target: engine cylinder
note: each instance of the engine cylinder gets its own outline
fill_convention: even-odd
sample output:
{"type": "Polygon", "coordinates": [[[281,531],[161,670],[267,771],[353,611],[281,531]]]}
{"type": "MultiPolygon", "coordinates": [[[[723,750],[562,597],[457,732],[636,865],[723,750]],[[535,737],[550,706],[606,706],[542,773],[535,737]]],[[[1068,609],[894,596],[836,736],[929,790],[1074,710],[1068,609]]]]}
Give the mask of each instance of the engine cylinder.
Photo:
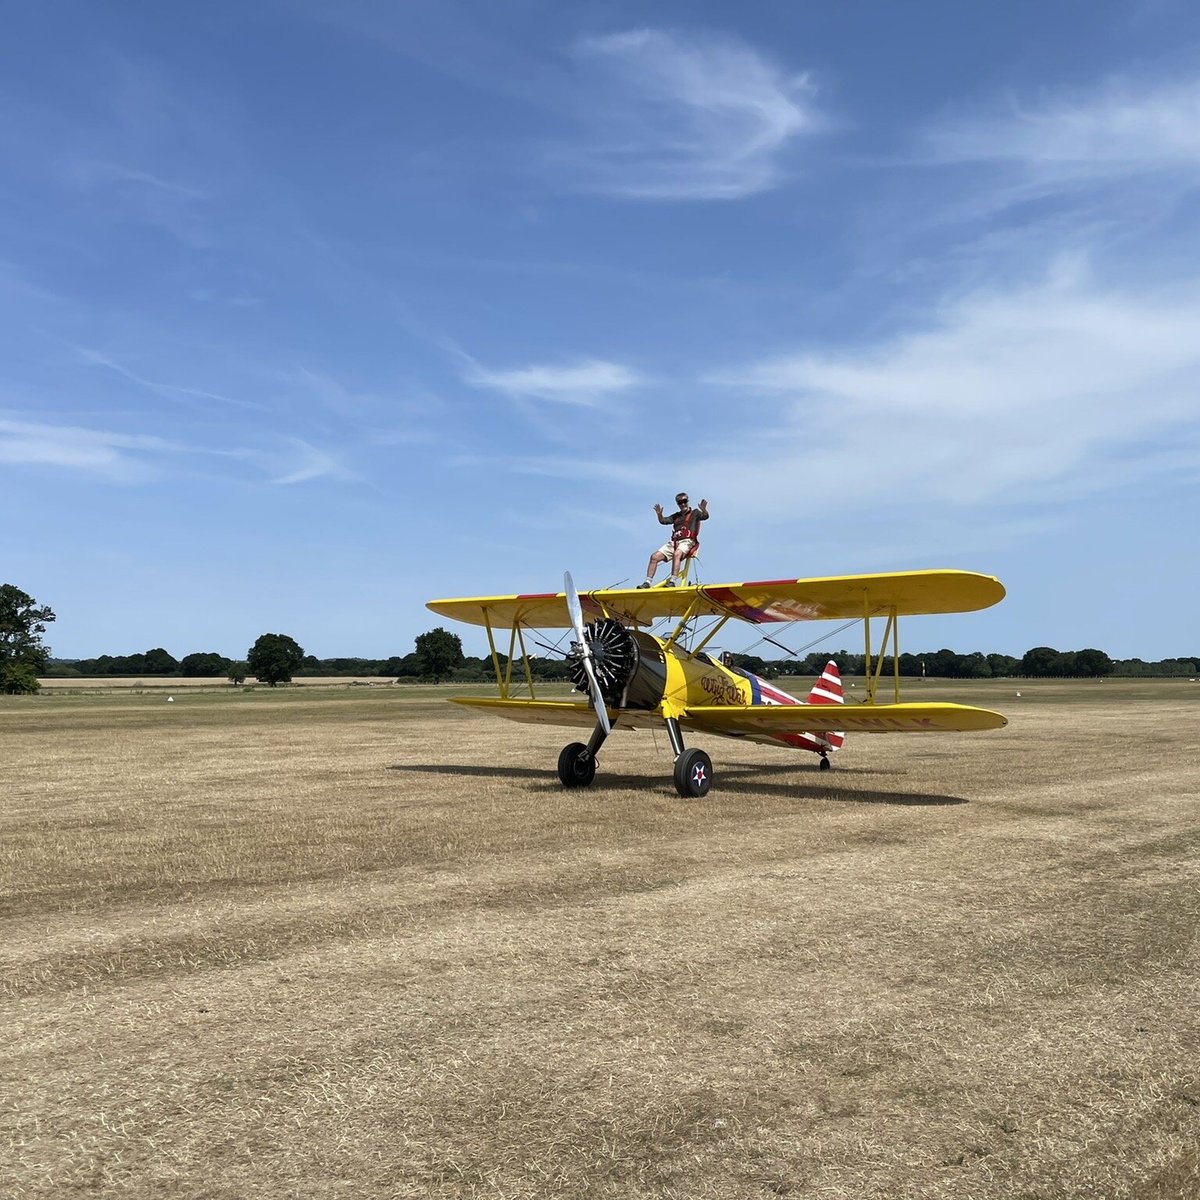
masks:
{"type": "MultiPolygon", "coordinates": [[[[614,618],[603,618],[584,629],[599,684],[606,703],[613,707],[649,710],[658,707],[665,692],[667,673],[665,653],[657,639],[641,631],[631,631],[614,618]]],[[[577,690],[589,695],[588,679],[581,659],[576,657],[571,670],[571,679],[577,690]]]]}

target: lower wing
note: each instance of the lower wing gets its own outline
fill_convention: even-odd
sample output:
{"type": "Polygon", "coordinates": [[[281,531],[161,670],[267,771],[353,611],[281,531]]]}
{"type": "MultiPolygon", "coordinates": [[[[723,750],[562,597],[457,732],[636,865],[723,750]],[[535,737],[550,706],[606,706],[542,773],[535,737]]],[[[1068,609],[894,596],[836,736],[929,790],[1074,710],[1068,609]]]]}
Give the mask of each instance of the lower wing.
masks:
{"type": "Polygon", "coordinates": [[[859,733],[910,732],[967,732],[1002,728],[1008,723],[1005,717],[991,710],[949,703],[902,703],[892,704],[832,705],[828,704],[758,705],[747,707],[717,706],[690,707],[681,719],[697,728],[723,734],[752,733],[782,734],[838,731],[859,733]]]}
{"type": "MultiPolygon", "coordinates": [[[[453,697],[454,703],[482,710],[494,715],[521,722],[576,726],[591,728],[596,722],[595,710],[585,702],[542,701],[523,699],[509,700],[484,697],[453,697]]],[[[610,722],[616,722],[618,716],[625,717],[621,711],[610,707],[608,711],[610,722]]]]}
{"type": "MultiPolygon", "coordinates": [[[[721,734],[765,733],[770,734],[838,732],[870,733],[901,732],[965,732],[1004,728],[1007,718],[990,710],[949,703],[904,703],[900,704],[841,705],[815,704],[690,707],[681,716],[681,722],[701,730],[721,734]]],[[[478,697],[455,697],[452,702],[516,721],[590,728],[596,723],[595,712],[588,703],[478,697]]],[[[608,708],[610,720],[624,727],[661,727],[663,717],[659,711],[608,708]]]]}

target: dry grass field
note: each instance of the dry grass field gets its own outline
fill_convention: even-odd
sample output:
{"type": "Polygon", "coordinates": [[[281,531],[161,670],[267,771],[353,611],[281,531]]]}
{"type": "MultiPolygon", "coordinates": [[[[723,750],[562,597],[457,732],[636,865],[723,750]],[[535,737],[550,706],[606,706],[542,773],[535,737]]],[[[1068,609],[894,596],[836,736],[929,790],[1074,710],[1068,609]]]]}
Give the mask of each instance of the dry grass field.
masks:
{"type": "Polygon", "coordinates": [[[1008,730],[976,736],[850,738],[833,771],[818,774],[812,756],[710,738],[718,784],[702,802],[675,796],[665,736],[614,734],[593,790],[566,793],[553,777],[557,751],[574,733],[508,724],[446,706],[439,688],[315,688],[163,695],[61,693],[0,701],[3,952],[0,1192],[3,1196],[258,1197],[774,1197],[1164,1200],[1200,1195],[1200,683],[1112,680],[1101,683],[930,685],[906,693],[989,704],[1011,715],[1008,730]]]}

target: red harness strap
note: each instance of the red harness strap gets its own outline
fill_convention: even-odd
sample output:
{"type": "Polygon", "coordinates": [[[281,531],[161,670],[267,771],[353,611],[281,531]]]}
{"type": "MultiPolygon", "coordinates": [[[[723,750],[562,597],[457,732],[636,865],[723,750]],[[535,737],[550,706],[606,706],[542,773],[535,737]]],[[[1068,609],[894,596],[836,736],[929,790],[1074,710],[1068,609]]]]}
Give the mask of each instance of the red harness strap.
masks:
{"type": "Polygon", "coordinates": [[[692,549],[688,552],[688,556],[694,556],[698,550],[699,546],[698,532],[700,521],[698,515],[694,520],[696,528],[693,532],[689,526],[693,519],[693,514],[699,510],[689,510],[688,514],[679,521],[671,536],[673,542],[684,540],[692,540],[694,544],[692,549]]]}

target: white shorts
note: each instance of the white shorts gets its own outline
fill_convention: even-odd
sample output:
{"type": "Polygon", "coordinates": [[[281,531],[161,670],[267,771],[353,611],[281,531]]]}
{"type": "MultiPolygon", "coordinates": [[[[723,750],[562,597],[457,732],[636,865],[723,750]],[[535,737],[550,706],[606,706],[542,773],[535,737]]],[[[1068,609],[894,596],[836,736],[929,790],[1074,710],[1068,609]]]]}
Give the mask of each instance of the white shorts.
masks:
{"type": "Polygon", "coordinates": [[[696,543],[691,539],[682,539],[678,542],[673,542],[669,541],[663,544],[656,553],[662,555],[665,559],[669,561],[673,560],[674,554],[676,547],[680,550],[681,556],[685,555],[691,551],[696,543]]]}

